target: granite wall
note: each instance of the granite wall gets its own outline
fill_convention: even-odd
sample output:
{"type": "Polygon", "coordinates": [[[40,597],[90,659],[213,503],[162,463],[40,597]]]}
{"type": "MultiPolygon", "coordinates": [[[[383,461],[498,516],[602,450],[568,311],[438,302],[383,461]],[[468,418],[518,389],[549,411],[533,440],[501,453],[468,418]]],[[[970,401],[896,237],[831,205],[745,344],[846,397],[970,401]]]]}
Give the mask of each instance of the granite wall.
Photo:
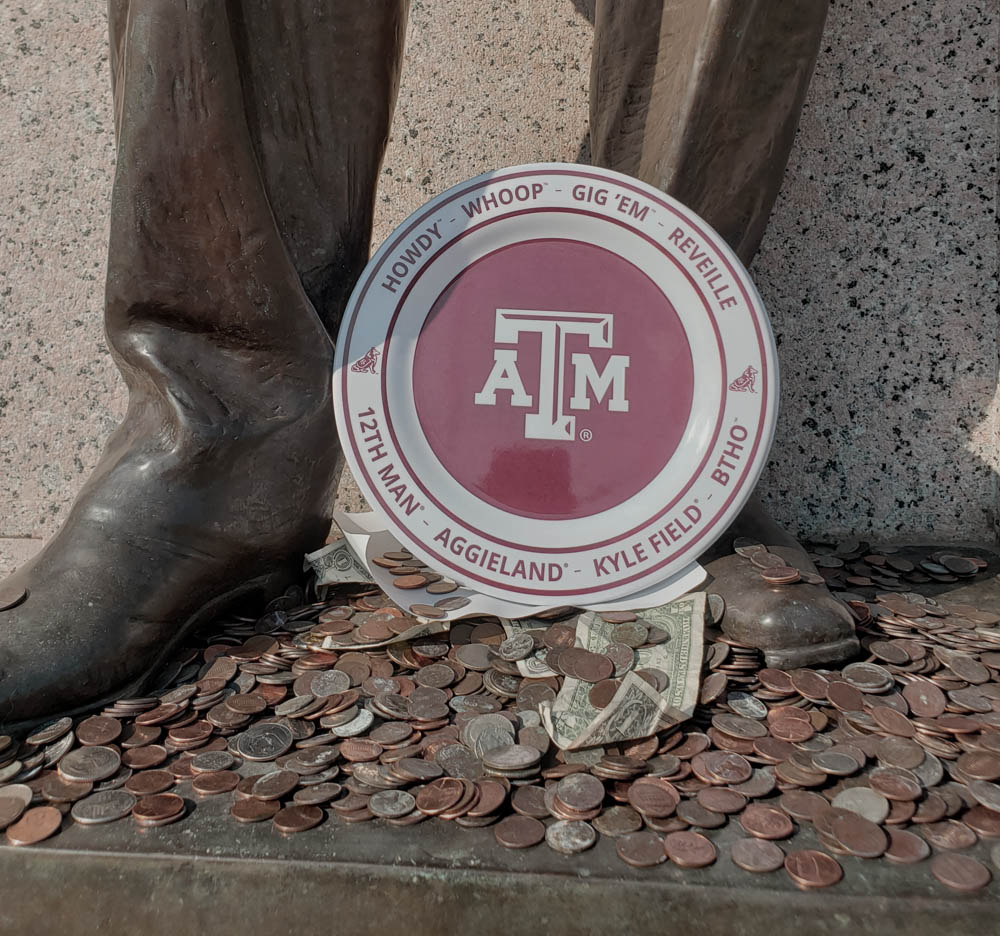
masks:
{"type": "MultiPolygon", "coordinates": [[[[997,397],[997,7],[995,0],[836,0],[781,196],[752,272],[768,305],[779,341],[784,383],[778,438],[761,486],[777,517],[800,532],[985,541],[995,539],[1000,467],[1000,402],[997,397]]],[[[0,13],[0,477],[0,573],[27,559],[57,527],[125,408],[124,390],[102,341],[101,306],[110,186],[114,160],[104,6],[89,0],[8,4],[0,13]]],[[[445,4],[413,0],[402,91],[379,193],[376,243],[424,200],[479,170],[518,162],[585,159],[590,0],[459,0],[445,4]]]]}

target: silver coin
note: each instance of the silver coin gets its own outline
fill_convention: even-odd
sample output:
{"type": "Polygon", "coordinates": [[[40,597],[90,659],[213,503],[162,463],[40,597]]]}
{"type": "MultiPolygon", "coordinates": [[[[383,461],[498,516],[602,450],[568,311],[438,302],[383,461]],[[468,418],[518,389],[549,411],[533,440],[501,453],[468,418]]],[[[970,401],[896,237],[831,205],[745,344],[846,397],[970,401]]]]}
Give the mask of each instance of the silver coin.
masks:
{"type": "Polygon", "coordinates": [[[88,781],[93,782],[109,778],[118,771],[121,765],[121,758],[118,752],[110,747],[98,746],[77,748],[62,757],[58,765],[58,773],[67,780],[88,781]]]}
{"type": "Polygon", "coordinates": [[[531,655],[534,650],[534,640],[530,634],[523,631],[518,631],[498,645],[497,652],[501,659],[509,662],[513,662],[524,659],[531,655]]]}
{"type": "Polygon", "coordinates": [[[541,726],[541,719],[540,715],[537,711],[530,709],[524,709],[517,712],[522,728],[535,728],[541,726]]]}
{"type": "Polygon", "coordinates": [[[31,802],[34,795],[31,787],[25,784],[11,784],[0,787],[0,797],[9,797],[17,799],[22,802],[27,807],[31,802]]]}
{"type": "Polygon", "coordinates": [[[370,728],[374,721],[374,717],[370,711],[366,710],[361,710],[355,718],[345,724],[337,726],[330,726],[333,733],[339,737],[354,737],[362,734],[370,728]]]}
{"type": "Polygon", "coordinates": [[[47,746],[44,750],[43,764],[47,767],[56,765],[71,749],[75,742],[75,736],[71,731],[58,740],[47,746]]]}
{"type": "Polygon", "coordinates": [[[193,773],[206,773],[227,770],[233,765],[235,759],[229,751],[209,751],[195,755],[190,764],[193,773]]]}
{"type": "Polygon", "coordinates": [[[995,866],[1000,870],[1000,843],[996,843],[993,847],[991,851],[991,859],[995,866]]]}
{"type": "Polygon", "coordinates": [[[937,756],[930,752],[925,751],[924,760],[921,764],[911,770],[926,790],[940,783],[944,776],[944,768],[942,762],[937,756]]]}
{"type": "Polygon", "coordinates": [[[415,809],[415,797],[406,791],[398,790],[383,790],[372,795],[368,802],[368,808],[377,816],[383,818],[397,818],[410,814],[415,809]]]}
{"type": "Polygon", "coordinates": [[[137,797],[127,791],[121,790],[112,790],[92,794],[74,804],[71,810],[71,815],[76,822],[85,825],[101,824],[117,820],[129,814],[137,801],[137,797]]]}
{"type": "Polygon", "coordinates": [[[1000,784],[982,780],[972,780],[967,785],[968,792],[980,805],[993,812],[1000,813],[1000,784]]]}
{"type": "Polygon", "coordinates": [[[15,759],[0,769],[0,784],[6,783],[18,775],[23,770],[23,761],[15,759]]]}
{"type": "Polygon", "coordinates": [[[515,735],[514,726],[510,720],[501,714],[484,714],[471,719],[466,723],[461,732],[461,741],[481,759],[487,752],[513,743],[515,735]]]}
{"type": "Polygon", "coordinates": [[[315,701],[315,697],[310,693],[293,697],[275,706],[274,711],[275,715],[281,717],[293,716],[298,713],[303,711],[315,701]]]}
{"type": "Polygon", "coordinates": [[[596,830],[587,822],[571,820],[559,820],[547,828],[545,836],[546,843],[554,850],[560,853],[569,855],[579,853],[586,850],[594,845],[597,839],[596,830]]]}
{"type": "Polygon", "coordinates": [[[726,704],[731,710],[740,715],[755,719],[765,719],[768,713],[768,707],[754,696],[741,692],[731,692],[727,695],[726,704]]]}
{"type": "Polygon", "coordinates": [[[67,733],[72,727],[72,719],[68,717],[63,717],[42,727],[27,737],[26,743],[34,746],[47,745],[57,740],[67,733]]]}
{"type": "Polygon", "coordinates": [[[889,801],[879,793],[867,787],[856,787],[841,791],[832,801],[832,807],[851,811],[877,824],[881,824],[889,814],[890,808],[889,801]]]}
{"type": "Polygon", "coordinates": [[[95,793],[104,792],[117,789],[123,786],[133,774],[133,769],[126,767],[122,767],[115,775],[94,785],[92,792],[95,793]]]}
{"type": "Polygon", "coordinates": [[[706,611],[707,621],[710,625],[718,625],[724,617],[725,609],[725,600],[718,594],[711,593],[707,595],[706,611]]]}
{"type": "Polygon", "coordinates": [[[236,747],[240,756],[252,761],[272,761],[289,750],[294,742],[291,730],[284,725],[271,722],[257,722],[240,735],[236,747]]]}
{"type": "Polygon", "coordinates": [[[452,744],[441,748],[435,756],[435,761],[449,776],[461,779],[471,780],[480,779],[484,773],[482,761],[471,751],[462,744],[452,744]]]}
{"type": "Polygon", "coordinates": [[[337,670],[327,670],[314,673],[309,684],[312,695],[317,698],[328,698],[338,693],[347,691],[350,687],[351,680],[347,673],[337,670]]]}

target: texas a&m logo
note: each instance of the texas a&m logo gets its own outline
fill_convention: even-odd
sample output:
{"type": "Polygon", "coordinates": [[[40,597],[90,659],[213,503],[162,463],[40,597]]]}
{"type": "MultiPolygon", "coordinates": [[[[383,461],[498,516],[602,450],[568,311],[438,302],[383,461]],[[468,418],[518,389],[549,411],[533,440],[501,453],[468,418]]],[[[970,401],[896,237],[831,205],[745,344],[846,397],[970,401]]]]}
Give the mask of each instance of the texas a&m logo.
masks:
{"type": "Polygon", "coordinates": [[[569,441],[576,440],[576,417],[562,412],[567,378],[572,381],[572,395],[569,400],[569,410],[583,411],[591,409],[591,394],[598,406],[607,398],[606,406],[609,412],[628,412],[629,404],[626,392],[626,373],[630,363],[630,355],[610,355],[601,371],[587,352],[572,352],[567,355],[566,340],[568,335],[584,335],[589,348],[610,350],[613,340],[613,318],[611,314],[525,310],[500,308],[496,310],[494,339],[497,344],[514,346],[495,348],[493,366],[480,391],[474,395],[474,404],[481,406],[509,405],[513,407],[535,408],[524,417],[524,438],[569,441]],[[518,366],[518,341],[525,332],[540,335],[540,356],[537,399],[526,391],[518,366]],[[509,398],[498,401],[497,393],[509,393],[509,398]]]}

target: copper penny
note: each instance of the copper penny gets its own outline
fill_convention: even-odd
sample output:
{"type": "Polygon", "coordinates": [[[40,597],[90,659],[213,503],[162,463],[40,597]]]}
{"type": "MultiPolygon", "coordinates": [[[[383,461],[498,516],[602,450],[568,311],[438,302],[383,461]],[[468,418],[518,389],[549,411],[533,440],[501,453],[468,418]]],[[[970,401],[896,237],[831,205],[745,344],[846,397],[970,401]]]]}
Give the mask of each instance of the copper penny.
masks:
{"type": "Polygon", "coordinates": [[[318,825],[324,818],[324,811],[318,806],[289,805],[283,808],[274,814],[273,825],[276,830],[283,834],[293,834],[305,831],[318,825]]]}
{"type": "Polygon", "coordinates": [[[503,819],[494,827],[494,834],[497,842],[504,847],[513,849],[526,848],[539,844],[545,837],[546,827],[537,819],[521,815],[513,815],[503,819]]]}
{"type": "Polygon", "coordinates": [[[832,835],[849,854],[862,858],[876,858],[883,854],[888,846],[888,838],[880,826],[856,814],[851,813],[834,818],[831,824],[832,835]]]}
{"type": "Polygon", "coordinates": [[[680,801],[680,796],[673,785],[668,781],[662,778],[642,778],[632,783],[629,788],[627,796],[629,804],[641,814],[658,818],[664,818],[673,814],[680,801]]]}
{"type": "Polygon", "coordinates": [[[175,784],[175,776],[169,770],[147,770],[132,775],[123,785],[123,789],[137,796],[147,796],[167,791],[175,784]]]}
{"type": "Polygon", "coordinates": [[[278,800],[292,792],[299,784],[300,776],[291,770],[276,770],[258,777],[251,790],[251,794],[254,798],[262,800],[278,800]]]}
{"type": "Polygon", "coordinates": [[[910,864],[919,862],[927,858],[931,852],[930,847],[926,841],[911,832],[896,828],[892,828],[886,831],[889,837],[889,844],[884,854],[885,858],[895,863],[904,864],[910,864]]]}
{"type": "Polygon", "coordinates": [[[786,838],[794,833],[794,825],[788,815],[776,808],[757,803],[751,803],[739,816],[740,823],[749,834],[757,838],[771,840],[786,838]]]}
{"type": "Polygon", "coordinates": [[[645,831],[637,831],[617,837],[615,845],[618,856],[628,864],[634,867],[651,867],[664,862],[666,858],[663,840],[653,832],[645,831]]]}
{"type": "Polygon", "coordinates": [[[61,828],[62,820],[62,814],[57,808],[50,806],[40,806],[28,810],[15,822],[7,827],[6,834],[8,841],[13,845],[17,846],[34,844],[48,838],[61,828]]]}
{"type": "Polygon", "coordinates": [[[428,815],[437,815],[454,806],[462,797],[466,790],[460,779],[449,777],[441,777],[420,788],[416,794],[416,808],[421,812],[428,815]]]}
{"type": "Polygon", "coordinates": [[[219,771],[197,775],[192,781],[192,789],[200,795],[207,796],[222,794],[234,790],[240,781],[239,775],[232,771],[219,771]]]}
{"type": "Polygon", "coordinates": [[[184,811],[184,801],[180,796],[170,793],[162,793],[139,798],[132,810],[133,817],[142,820],[148,820],[154,822],[178,815],[184,811]]]}
{"type": "Polygon", "coordinates": [[[732,845],[730,855],[734,864],[746,871],[757,873],[766,873],[778,870],[783,866],[785,859],[785,854],[779,846],[770,841],[755,838],[737,840],[732,845]]]}
{"type": "Polygon", "coordinates": [[[970,892],[982,889],[990,882],[992,875],[988,868],[976,859],[963,855],[942,853],[933,858],[930,865],[931,872],[940,882],[953,889],[964,892],[970,892]]]}
{"type": "Polygon", "coordinates": [[[243,823],[254,823],[273,818],[281,807],[276,801],[264,801],[251,798],[236,800],[230,809],[230,815],[237,821],[243,823]]]}
{"type": "Polygon", "coordinates": [[[786,871],[796,885],[803,889],[827,887],[839,882],[843,876],[843,869],[835,859],[822,852],[807,849],[791,853],[785,858],[784,865],[786,871]]]}
{"type": "Polygon", "coordinates": [[[711,841],[699,833],[688,831],[676,831],[668,834],[664,840],[664,848],[669,859],[682,868],[699,868],[709,866],[716,860],[717,854],[715,847],[711,841]]]}
{"type": "Polygon", "coordinates": [[[80,744],[86,746],[109,744],[117,739],[122,733],[122,725],[117,719],[104,716],[92,716],[78,723],[76,730],[76,737],[80,744]]]}

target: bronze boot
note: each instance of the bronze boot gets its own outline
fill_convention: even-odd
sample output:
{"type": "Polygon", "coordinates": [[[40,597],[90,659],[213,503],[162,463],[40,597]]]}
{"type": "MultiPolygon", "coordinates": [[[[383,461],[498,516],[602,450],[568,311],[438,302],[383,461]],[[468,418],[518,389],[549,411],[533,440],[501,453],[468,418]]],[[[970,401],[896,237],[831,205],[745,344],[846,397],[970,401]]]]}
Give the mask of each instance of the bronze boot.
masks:
{"type": "MultiPolygon", "coordinates": [[[[708,220],[748,266],[760,242],[780,184],[819,47],[827,6],[825,0],[701,0],[692,3],[675,0],[597,0],[591,84],[591,137],[594,163],[634,175],[677,198],[708,220]]],[[[714,581],[708,586],[728,601],[722,628],[735,639],[764,650],[769,665],[790,666],[834,662],[858,652],[851,615],[822,585],[769,586],[743,557],[727,555],[708,564],[714,581]]],[[[770,546],[798,568],[815,571],[802,548],[767,516],[755,498],[719,542],[722,552],[731,552],[733,535],[744,535],[770,546]]]]}
{"type": "Polygon", "coordinates": [[[367,255],[375,182],[388,130],[405,18],[403,4],[360,4],[332,12],[304,4],[225,4],[207,0],[172,3],[133,0],[110,5],[118,139],[106,297],[106,331],[111,350],[129,388],[129,410],[56,537],[0,588],[0,723],[7,729],[142,691],[149,676],[189,631],[240,595],[274,596],[301,570],[302,554],[322,544],[329,528],[338,444],[331,398],[332,346],[321,316],[333,327],[367,255]],[[318,108],[313,120],[301,120],[296,109],[304,95],[318,108]],[[314,40],[312,56],[295,45],[308,34],[314,40]],[[377,76],[359,93],[358,74],[377,76]],[[345,98],[338,110],[328,104],[333,96],[345,98]]]}

